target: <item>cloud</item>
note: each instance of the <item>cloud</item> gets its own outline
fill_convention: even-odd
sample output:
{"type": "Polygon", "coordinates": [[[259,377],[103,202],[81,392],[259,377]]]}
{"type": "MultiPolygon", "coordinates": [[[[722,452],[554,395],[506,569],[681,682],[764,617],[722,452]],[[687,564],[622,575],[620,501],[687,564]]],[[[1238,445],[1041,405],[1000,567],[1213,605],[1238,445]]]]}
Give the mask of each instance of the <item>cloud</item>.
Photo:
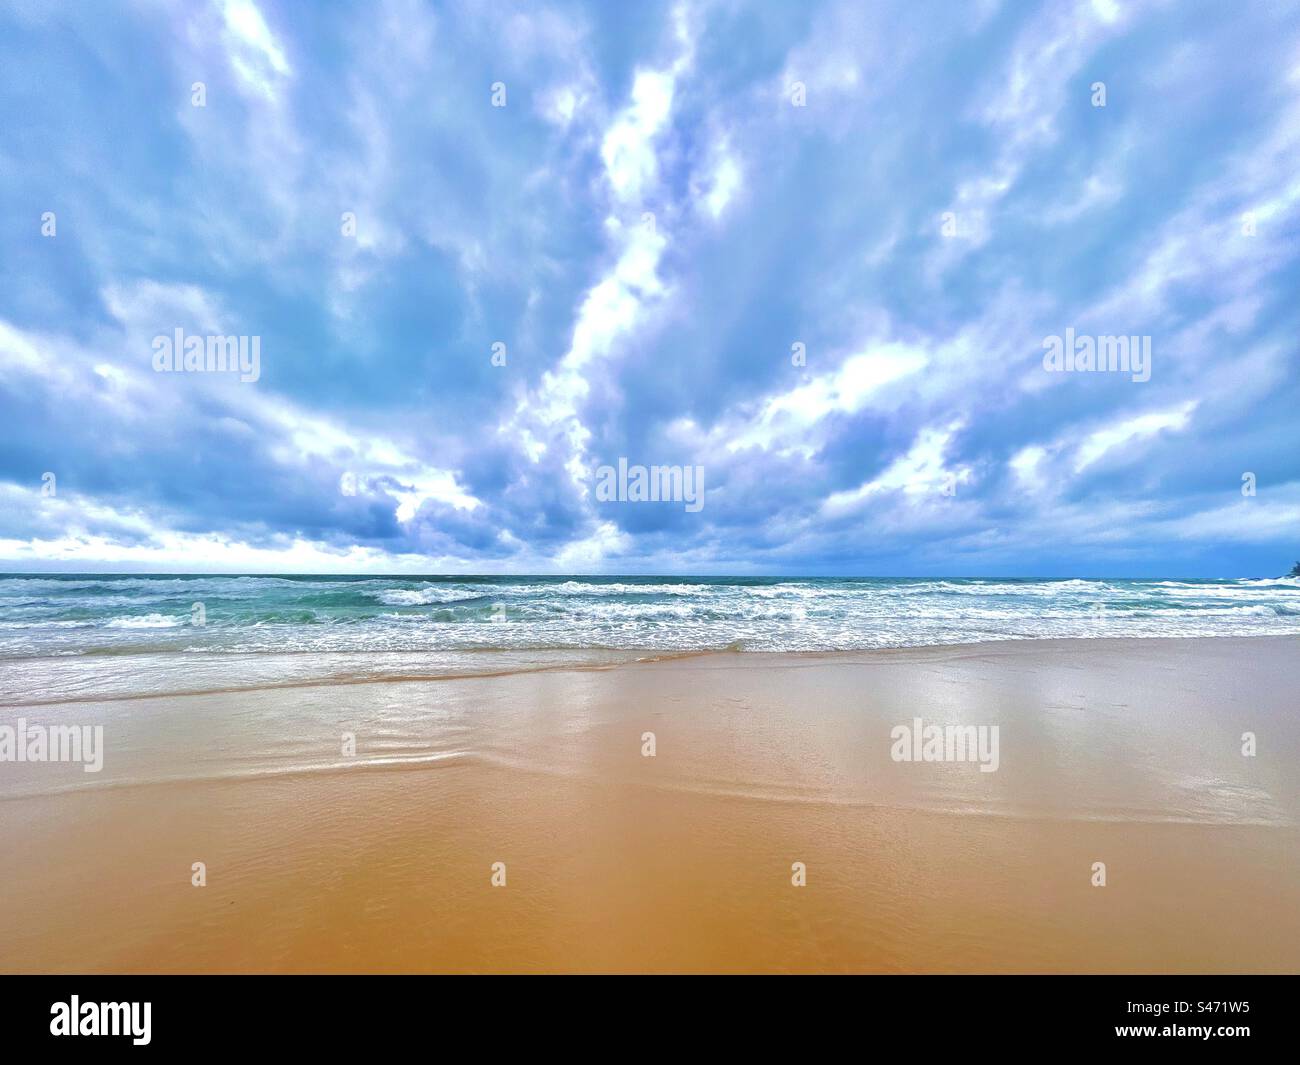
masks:
{"type": "Polygon", "coordinates": [[[85,4],[55,20],[30,4],[0,14],[0,249],[0,560],[15,565],[399,571],[1070,572],[1275,572],[1294,557],[1300,477],[1299,403],[1300,27],[1269,4],[1238,10],[1108,0],[977,5],[960,20],[908,3],[602,5],[346,3],[303,13],[278,0],[147,1],[115,11],[85,4]],[[595,500],[593,468],[618,459],[705,467],[703,510],[595,500]],[[1044,371],[1041,339],[1065,332],[1152,337],[1152,377],[1044,371]],[[174,332],[260,339],[260,379],[153,372],[151,343],[174,332]],[[1258,497],[1240,496],[1244,471],[1258,476],[1258,497]],[[1094,81],[1107,84],[1106,107],[1091,105],[1094,81]],[[57,496],[40,493],[43,474],[57,475],[57,496]]]}
{"type": "Polygon", "coordinates": [[[1155,435],[1166,430],[1180,431],[1186,427],[1197,405],[1196,401],[1189,401],[1173,409],[1148,413],[1100,428],[1088,435],[1078,448],[1074,463],[1075,472],[1079,472],[1126,445],[1155,435]]]}
{"type": "Polygon", "coordinates": [[[290,66],[281,47],[271,32],[259,9],[251,0],[223,0],[222,11],[232,66],[243,82],[270,99],[275,96],[275,82],[291,73],[290,66]]]}

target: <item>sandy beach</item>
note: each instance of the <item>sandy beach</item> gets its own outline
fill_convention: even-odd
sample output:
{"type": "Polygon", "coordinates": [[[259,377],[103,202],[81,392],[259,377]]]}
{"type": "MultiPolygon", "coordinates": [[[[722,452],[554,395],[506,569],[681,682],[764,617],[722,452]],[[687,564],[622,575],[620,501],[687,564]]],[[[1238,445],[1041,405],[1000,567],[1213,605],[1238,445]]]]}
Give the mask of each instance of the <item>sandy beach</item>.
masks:
{"type": "Polygon", "coordinates": [[[545,666],[473,677],[313,683],[308,662],[291,683],[182,695],[40,698],[4,706],[4,721],[104,724],[105,760],[98,774],[70,764],[6,764],[0,774],[0,970],[20,972],[1297,972],[1300,956],[1300,639],[1267,638],[1050,640],[830,654],[718,653],[581,667],[545,666]],[[922,723],[998,728],[998,763],[895,761],[891,730],[922,723]],[[194,862],[204,863],[206,886],[193,886],[194,862]],[[1243,755],[1243,733],[1256,736],[1256,754],[1243,755]]]}

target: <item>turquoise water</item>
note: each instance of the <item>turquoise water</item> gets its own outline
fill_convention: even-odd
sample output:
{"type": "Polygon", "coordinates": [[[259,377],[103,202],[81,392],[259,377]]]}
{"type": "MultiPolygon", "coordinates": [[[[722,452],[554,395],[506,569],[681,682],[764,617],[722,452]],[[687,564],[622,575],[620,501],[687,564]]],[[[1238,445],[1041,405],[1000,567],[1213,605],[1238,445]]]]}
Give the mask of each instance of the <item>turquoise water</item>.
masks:
{"type": "Polygon", "coordinates": [[[212,652],[223,654],[279,652],[465,652],[483,650],[809,651],[933,645],[1019,638],[1281,635],[1300,634],[1300,580],[999,580],[587,577],[46,576],[0,575],[0,658],[212,652]]]}

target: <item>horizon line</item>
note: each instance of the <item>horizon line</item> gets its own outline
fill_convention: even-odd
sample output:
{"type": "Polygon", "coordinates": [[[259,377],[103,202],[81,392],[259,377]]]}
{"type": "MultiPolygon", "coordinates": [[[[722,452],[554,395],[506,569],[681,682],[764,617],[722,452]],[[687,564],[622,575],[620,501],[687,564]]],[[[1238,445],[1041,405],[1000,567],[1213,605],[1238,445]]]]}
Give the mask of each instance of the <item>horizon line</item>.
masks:
{"type": "Polygon", "coordinates": [[[607,573],[587,572],[465,572],[371,572],[170,570],[0,570],[0,578],[49,577],[245,577],[260,578],[435,579],[458,580],[493,579],[666,579],[699,578],[733,580],[1005,580],[1066,581],[1070,580],[1121,581],[1181,580],[1190,581],[1283,579],[1294,575],[1288,573],[1227,576],[1194,576],[1162,573],[1143,576],[1109,574],[1105,575],[1000,575],[989,573],[974,575],[935,574],[927,575],[774,572],[767,574],[680,572],[607,573]]]}

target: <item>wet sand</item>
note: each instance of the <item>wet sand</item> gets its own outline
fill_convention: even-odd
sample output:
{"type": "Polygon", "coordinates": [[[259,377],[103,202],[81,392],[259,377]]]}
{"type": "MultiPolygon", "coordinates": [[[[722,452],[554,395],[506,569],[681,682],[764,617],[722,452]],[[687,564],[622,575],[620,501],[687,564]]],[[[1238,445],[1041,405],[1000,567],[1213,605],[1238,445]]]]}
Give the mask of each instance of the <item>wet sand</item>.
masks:
{"type": "Polygon", "coordinates": [[[4,707],[4,719],[105,725],[105,770],[87,775],[78,766],[0,764],[0,970],[31,972],[1300,972],[1300,639],[1281,638],[1047,641],[823,655],[714,654],[641,663],[439,680],[396,680],[108,700],[82,699],[4,707]],[[920,718],[928,724],[999,727],[999,764],[893,761],[891,730],[920,718]],[[195,861],[206,863],[207,886],[191,886],[195,861]],[[1242,755],[1242,733],[1256,734],[1257,755],[1242,755]],[[1106,886],[1092,886],[1094,862],[1106,863],[1106,886]],[[806,866],[806,887],[791,884],[794,862],[806,866]],[[495,862],[505,863],[505,887],[491,884],[495,862]],[[341,749],[347,732],[356,734],[355,756],[341,749]]]}

